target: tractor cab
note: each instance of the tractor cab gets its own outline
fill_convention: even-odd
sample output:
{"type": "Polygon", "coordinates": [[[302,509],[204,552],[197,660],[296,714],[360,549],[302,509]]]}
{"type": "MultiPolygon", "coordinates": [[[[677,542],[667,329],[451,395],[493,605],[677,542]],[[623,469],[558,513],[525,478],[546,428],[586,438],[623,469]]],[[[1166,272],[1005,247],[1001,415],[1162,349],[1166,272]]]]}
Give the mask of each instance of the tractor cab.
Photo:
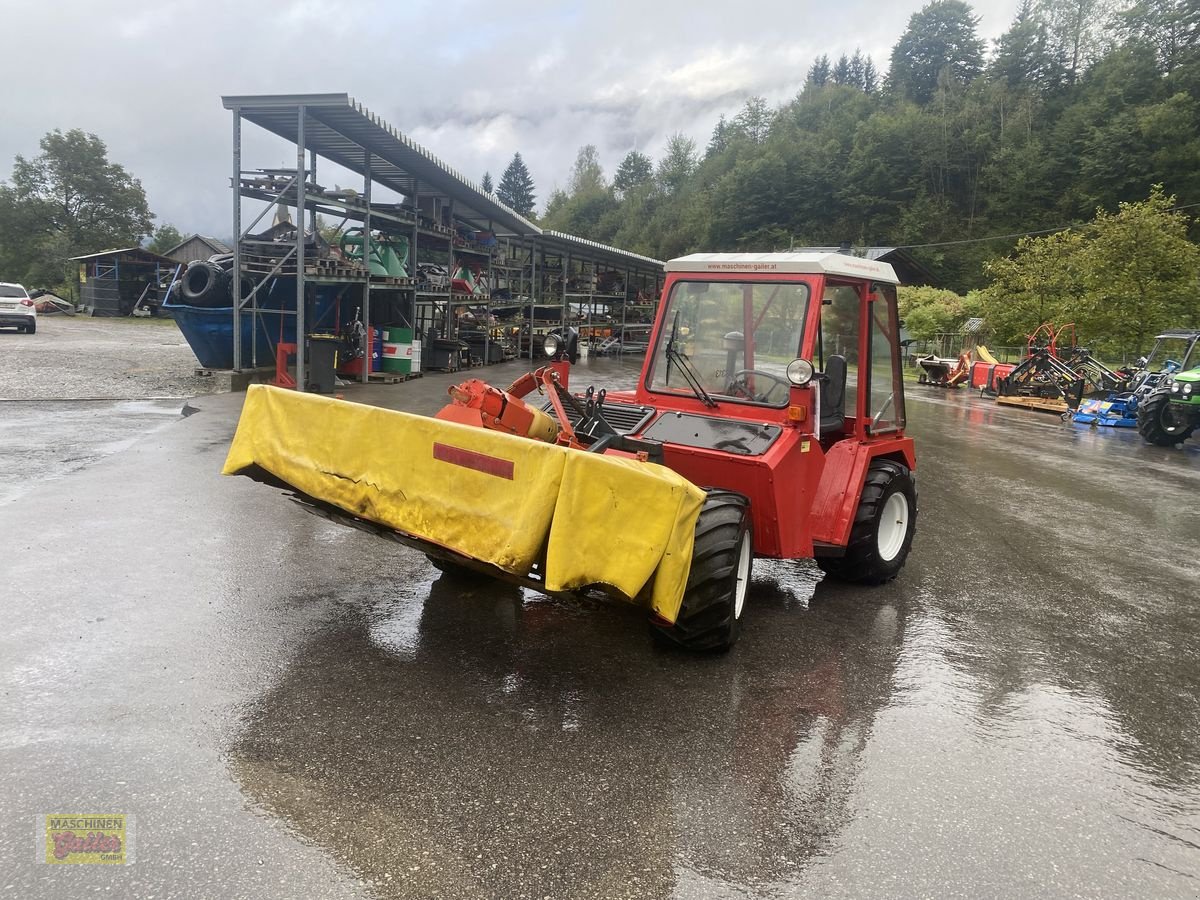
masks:
{"type": "MultiPolygon", "coordinates": [[[[779,254],[697,254],[670,261],[657,321],[635,398],[638,408],[655,410],[636,436],[661,444],[664,464],[699,485],[737,492],[749,498],[756,555],[780,558],[817,556],[835,566],[846,551],[869,470],[890,461],[909,474],[916,466],[911,440],[904,436],[905,414],[895,275],[890,265],[842,254],[783,253],[779,254]]],[[[855,560],[855,570],[866,574],[870,567],[855,560]]]]}
{"type": "Polygon", "coordinates": [[[840,254],[789,253],[785,254],[698,254],[670,261],[659,318],[636,397],[640,404],[776,423],[812,434],[826,447],[848,436],[864,442],[902,432],[905,423],[901,352],[894,272],[889,265],[840,254]]]}
{"type": "Polygon", "coordinates": [[[1192,331],[1172,331],[1157,335],[1155,343],[1149,354],[1137,362],[1140,369],[1150,373],[1164,373],[1168,375],[1200,365],[1200,332],[1192,331]]]}

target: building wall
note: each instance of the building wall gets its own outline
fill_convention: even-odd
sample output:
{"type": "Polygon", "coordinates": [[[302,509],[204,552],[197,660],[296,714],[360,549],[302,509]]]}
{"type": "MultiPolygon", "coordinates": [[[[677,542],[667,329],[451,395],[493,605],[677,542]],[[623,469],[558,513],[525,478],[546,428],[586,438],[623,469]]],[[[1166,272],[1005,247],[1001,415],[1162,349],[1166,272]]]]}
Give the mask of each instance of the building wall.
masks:
{"type": "Polygon", "coordinates": [[[176,249],[169,255],[178,262],[188,263],[195,260],[205,260],[214,254],[214,250],[198,236],[194,236],[176,249]]]}

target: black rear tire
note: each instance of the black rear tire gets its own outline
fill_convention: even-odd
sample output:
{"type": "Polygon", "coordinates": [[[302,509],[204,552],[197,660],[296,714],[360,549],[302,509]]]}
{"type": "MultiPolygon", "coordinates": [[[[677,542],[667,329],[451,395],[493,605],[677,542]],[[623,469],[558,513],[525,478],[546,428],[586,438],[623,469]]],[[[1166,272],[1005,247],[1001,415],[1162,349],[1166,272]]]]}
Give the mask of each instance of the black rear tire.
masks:
{"type": "Polygon", "coordinates": [[[916,528],[917,498],[915,480],[907,466],[888,459],[876,459],[870,463],[844,556],[818,558],[817,563],[827,575],[845,582],[875,585],[883,584],[895,578],[901,570],[910,551],[916,528]],[[896,516],[904,515],[902,539],[893,551],[887,531],[899,527],[896,516]]]}
{"type": "Polygon", "coordinates": [[[1157,390],[1140,400],[1137,411],[1137,428],[1144,440],[1157,446],[1172,447],[1188,439],[1196,428],[1195,424],[1188,423],[1185,418],[1177,418],[1171,405],[1169,390],[1157,390]]]}
{"type": "Polygon", "coordinates": [[[36,333],[37,327],[37,323],[35,319],[31,319],[25,326],[25,332],[28,334],[32,334],[36,333]]]}
{"type": "Polygon", "coordinates": [[[680,611],[673,626],[652,618],[651,626],[655,636],[670,644],[696,651],[725,651],[737,641],[752,569],[753,547],[748,498],[730,491],[712,490],[708,494],[697,521],[692,562],[680,611]]]}

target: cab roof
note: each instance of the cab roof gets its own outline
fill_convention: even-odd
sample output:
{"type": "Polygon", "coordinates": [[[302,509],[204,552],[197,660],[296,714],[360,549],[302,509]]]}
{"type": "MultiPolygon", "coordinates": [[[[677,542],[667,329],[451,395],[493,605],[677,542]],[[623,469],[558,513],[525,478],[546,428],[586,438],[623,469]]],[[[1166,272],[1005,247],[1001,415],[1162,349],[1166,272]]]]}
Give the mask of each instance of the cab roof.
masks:
{"type": "Polygon", "coordinates": [[[899,284],[899,280],[890,264],[841,253],[786,252],[782,253],[699,253],[673,259],[666,263],[666,272],[707,273],[748,273],[819,274],[867,279],[899,284]]]}

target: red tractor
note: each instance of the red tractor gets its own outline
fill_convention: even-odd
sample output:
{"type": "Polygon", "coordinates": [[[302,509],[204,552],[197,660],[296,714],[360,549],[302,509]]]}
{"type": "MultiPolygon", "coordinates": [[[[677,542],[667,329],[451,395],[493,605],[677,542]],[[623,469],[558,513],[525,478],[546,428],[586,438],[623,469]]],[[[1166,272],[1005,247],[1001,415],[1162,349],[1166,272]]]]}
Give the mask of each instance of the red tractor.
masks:
{"type": "MultiPolygon", "coordinates": [[[[737,638],[755,558],[814,559],[830,577],[877,586],[897,576],[911,549],[917,514],[914,443],[906,435],[895,274],[890,265],[842,254],[782,253],[774,254],[695,254],[668,262],[663,295],[641,376],[634,390],[576,394],[568,389],[568,368],[577,356],[577,336],[570,330],[548,336],[545,349],[551,363],[502,390],[473,379],[450,389],[452,402],[436,416],[445,426],[412,416],[406,431],[443,427],[409,458],[423,466],[426,452],[441,463],[472,470],[477,481],[507,485],[521,477],[515,457],[532,441],[569,448],[559,455],[602,454],[628,473],[671,470],[698,498],[689,523],[690,564],[683,568],[675,601],[655,604],[631,588],[615,593],[656,610],[650,621],[660,637],[692,649],[727,649],[737,638]],[[471,443],[480,428],[503,435],[502,451],[471,443]],[[525,402],[536,389],[548,395],[543,405],[525,402]]],[[[440,568],[485,571],[555,594],[555,583],[594,586],[614,580],[594,577],[548,578],[547,541],[552,542],[554,525],[524,569],[469,549],[461,514],[452,511],[422,535],[411,518],[393,521],[378,511],[386,504],[369,497],[323,504],[334,516],[389,525],[388,536],[423,549],[440,568]]],[[[583,502],[559,499],[551,514],[587,517],[606,502],[630,493],[618,478],[583,502]]],[[[254,462],[309,496],[315,492],[262,459],[233,451],[226,472],[245,471],[254,462]]],[[[627,502],[614,531],[636,530],[627,502]]],[[[408,479],[421,487],[445,476],[439,469],[408,479]]],[[[477,496],[475,510],[500,505],[477,496]]],[[[355,474],[355,484],[383,479],[355,474]]],[[[400,494],[410,504],[414,489],[400,494]]]]}

